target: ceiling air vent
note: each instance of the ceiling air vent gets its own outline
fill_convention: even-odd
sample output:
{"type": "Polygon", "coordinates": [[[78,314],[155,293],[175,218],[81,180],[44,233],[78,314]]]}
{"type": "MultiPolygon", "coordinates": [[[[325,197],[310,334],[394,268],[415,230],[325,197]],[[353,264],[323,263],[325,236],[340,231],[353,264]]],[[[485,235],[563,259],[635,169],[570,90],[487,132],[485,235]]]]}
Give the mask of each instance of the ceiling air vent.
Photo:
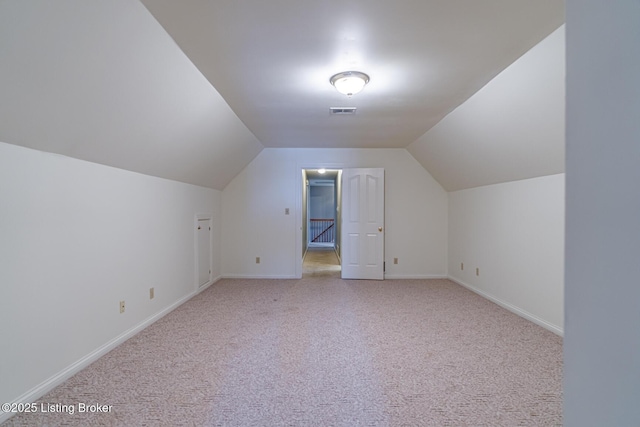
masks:
{"type": "Polygon", "coordinates": [[[356,112],[357,107],[330,107],[330,115],[354,115],[356,112]]]}

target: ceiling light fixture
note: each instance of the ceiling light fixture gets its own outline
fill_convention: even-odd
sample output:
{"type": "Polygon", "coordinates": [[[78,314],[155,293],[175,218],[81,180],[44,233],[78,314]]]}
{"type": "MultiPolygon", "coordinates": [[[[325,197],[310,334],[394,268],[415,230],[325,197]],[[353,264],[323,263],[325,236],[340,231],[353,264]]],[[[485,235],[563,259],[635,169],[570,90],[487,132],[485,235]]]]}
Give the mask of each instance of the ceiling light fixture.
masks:
{"type": "Polygon", "coordinates": [[[348,96],[351,96],[361,91],[370,79],[367,74],[357,71],[346,71],[334,75],[330,78],[330,82],[339,92],[348,96]]]}

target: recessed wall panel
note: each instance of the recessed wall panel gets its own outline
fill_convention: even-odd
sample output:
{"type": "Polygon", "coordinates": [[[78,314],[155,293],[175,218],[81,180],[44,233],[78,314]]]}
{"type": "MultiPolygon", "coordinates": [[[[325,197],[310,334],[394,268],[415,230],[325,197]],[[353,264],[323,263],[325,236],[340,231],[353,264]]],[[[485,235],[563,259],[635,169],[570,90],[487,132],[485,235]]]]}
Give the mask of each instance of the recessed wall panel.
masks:
{"type": "Polygon", "coordinates": [[[378,234],[370,233],[366,235],[366,251],[365,258],[366,256],[365,262],[367,266],[378,266],[378,255],[377,257],[378,249],[378,234]]]}
{"type": "Polygon", "coordinates": [[[357,233],[350,233],[348,236],[349,242],[348,246],[349,250],[349,254],[347,258],[349,266],[360,266],[360,258],[359,239],[360,235],[357,233]]]}
{"type": "Polygon", "coordinates": [[[354,223],[359,221],[360,217],[360,176],[359,175],[350,177],[349,182],[349,221],[354,223]]]}
{"type": "Polygon", "coordinates": [[[367,222],[371,223],[375,223],[379,221],[378,216],[378,189],[379,181],[377,177],[370,175],[366,175],[366,206],[367,222]]]}

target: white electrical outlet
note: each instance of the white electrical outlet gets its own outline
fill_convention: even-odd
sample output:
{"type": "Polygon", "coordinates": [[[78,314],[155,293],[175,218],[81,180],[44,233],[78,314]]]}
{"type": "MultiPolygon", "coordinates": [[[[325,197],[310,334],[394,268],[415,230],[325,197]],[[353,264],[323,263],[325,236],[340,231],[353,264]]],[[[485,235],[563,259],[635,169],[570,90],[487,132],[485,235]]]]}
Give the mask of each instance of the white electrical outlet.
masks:
{"type": "Polygon", "coordinates": [[[125,311],[125,301],[123,300],[121,301],[120,302],[120,313],[124,313],[125,311]]]}
{"type": "Polygon", "coordinates": [[[154,287],[151,287],[149,291],[149,295],[150,299],[153,299],[154,297],[154,287]]]}
{"type": "Polygon", "coordinates": [[[396,258],[398,257],[394,258],[394,262],[392,263],[397,264],[398,264],[398,258],[396,258]]]}
{"type": "Polygon", "coordinates": [[[256,257],[256,264],[260,264],[260,257],[256,257]]]}
{"type": "Polygon", "coordinates": [[[476,276],[479,276],[479,268],[476,268],[476,276]]]}
{"type": "Polygon", "coordinates": [[[460,265],[460,270],[464,270],[464,265],[462,262],[460,265]]]}

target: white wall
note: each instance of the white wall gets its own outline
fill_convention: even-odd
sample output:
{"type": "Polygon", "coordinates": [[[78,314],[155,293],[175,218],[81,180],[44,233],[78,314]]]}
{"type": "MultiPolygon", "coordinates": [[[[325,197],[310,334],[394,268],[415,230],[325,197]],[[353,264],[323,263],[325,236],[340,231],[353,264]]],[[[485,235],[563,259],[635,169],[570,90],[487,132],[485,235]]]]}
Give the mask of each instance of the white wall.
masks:
{"type": "Polygon", "coordinates": [[[640,426],[640,42],[640,2],[636,0],[617,1],[593,0],[566,0],[567,29],[567,107],[566,304],[564,354],[564,422],[567,427],[613,426],[640,426]]]}
{"type": "Polygon", "coordinates": [[[301,241],[300,237],[302,188],[301,169],[323,167],[331,168],[368,167],[381,167],[385,169],[386,194],[385,225],[385,253],[387,277],[446,277],[447,235],[447,194],[439,185],[405,149],[304,149],[270,148],[262,151],[258,157],[225,188],[222,195],[222,219],[224,226],[222,232],[223,251],[222,255],[223,277],[297,277],[301,272],[301,241]],[[285,216],[284,209],[290,207],[293,215],[285,216]],[[395,256],[400,260],[396,266],[391,262],[395,256]],[[261,264],[254,263],[257,256],[261,257],[261,264]]]}
{"type": "Polygon", "coordinates": [[[335,189],[333,185],[330,186],[326,185],[311,185],[309,193],[310,201],[310,218],[326,219],[331,218],[335,218],[336,215],[335,210],[335,189]]]}
{"type": "Polygon", "coordinates": [[[196,214],[211,214],[213,219],[213,277],[220,276],[220,191],[152,177],[31,149],[0,143],[0,279],[2,294],[0,301],[0,335],[3,341],[0,356],[0,402],[10,402],[18,398],[34,398],[91,361],[151,319],[196,292],[194,224],[196,214]],[[119,313],[119,300],[125,300],[126,313],[119,313]],[[155,299],[149,300],[149,287],[155,287],[155,299]]]}
{"type": "Polygon", "coordinates": [[[458,191],[449,193],[449,241],[448,264],[450,278],[495,301],[509,309],[561,335],[563,328],[564,231],[564,174],[555,175],[458,191]]]}

